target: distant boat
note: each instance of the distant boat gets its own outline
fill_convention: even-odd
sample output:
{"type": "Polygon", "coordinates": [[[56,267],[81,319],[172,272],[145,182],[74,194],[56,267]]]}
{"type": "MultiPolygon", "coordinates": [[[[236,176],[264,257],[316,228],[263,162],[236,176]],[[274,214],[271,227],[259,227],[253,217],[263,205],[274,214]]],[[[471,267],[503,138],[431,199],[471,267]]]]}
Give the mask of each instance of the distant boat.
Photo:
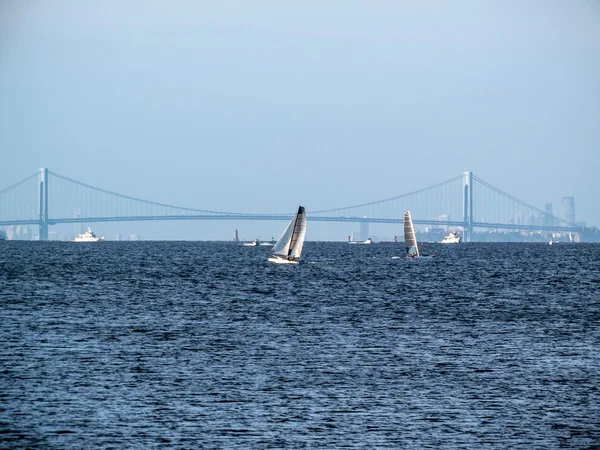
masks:
{"type": "Polygon", "coordinates": [[[286,228],[279,239],[274,246],[272,250],[273,255],[267,261],[278,264],[298,264],[302,252],[306,231],[306,215],[304,207],[299,206],[298,211],[286,228]]]}
{"type": "Polygon", "coordinates": [[[235,242],[239,242],[239,239],[237,227],[234,232],[234,234],[233,241],[235,242]]]}
{"type": "Polygon", "coordinates": [[[351,234],[348,238],[348,243],[351,244],[372,244],[373,242],[370,236],[369,238],[368,238],[364,241],[358,241],[354,240],[354,232],[353,230],[351,234]]]}
{"type": "Polygon", "coordinates": [[[98,237],[96,236],[89,226],[87,231],[85,233],[79,234],[77,236],[74,240],[74,242],[98,242],[104,239],[104,236],[98,237]]]}
{"type": "Polygon", "coordinates": [[[434,255],[421,255],[419,251],[413,224],[410,212],[404,212],[404,233],[405,239],[406,257],[412,259],[431,259],[434,255]]]}
{"type": "MultiPolygon", "coordinates": [[[[549,245],[568,243],[563,241],[558,237],[559,238],[555,238],[553,235],[549,241],[549,245]]],[[[574,243],[575,241],[570,231],[568,234],[569,241],[567,242],[569,243],[574,243]]]]}
{"type": "Polygon", "coordinates": [[[450,231],[450,233],[446,236],[445,236],[441,242],[441,243],[448,244],[457,244],[461,242],[462,238],[459,236],[457,231],[450,231]]]}

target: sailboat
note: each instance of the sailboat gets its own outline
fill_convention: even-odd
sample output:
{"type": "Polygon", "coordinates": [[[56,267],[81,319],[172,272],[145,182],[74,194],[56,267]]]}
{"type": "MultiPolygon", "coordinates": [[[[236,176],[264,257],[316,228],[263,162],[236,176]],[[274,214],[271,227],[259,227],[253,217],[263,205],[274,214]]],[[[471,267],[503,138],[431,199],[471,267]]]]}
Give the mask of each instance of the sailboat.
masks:
{"type": "Polygon", "coordinates": [[[352,230],[351,234],[348,238],[348,243],[351,244],[372,244],[373,242],[370,236],[368,239],[364,241],[356,241],[354,238],[354,230],[352,230]]]}
{"type": "Polygon", "coordinates": [[[422,259],[424,258],[429,259],[433,258],[433,255],[421,255],[419,251],[413,224],[410,212],[404,212],[404,233],[405,239],[406,257],[413,259],[422,259]]]}
{"type": "Polygon", "coordinates": [[[286,228],[279,239],[273,247],[272,251],[273,255],[267,261],[278,264],[298,264],[300,259],[305,238],[306,230],[306,215],[304,207],[299,206],[298,211],[286,228]]]}
{"type": "MultiPolygon", "coordinates": [[[[558,244],[563,244],[567,242],[565,241],[561,240],[560,236],[562,235],[560,234],[552,234],[552,237],[550,238],[549,245],[558,244]]],[[[573,243],[576,241],[575,240],[571,232],[569,232],[568,234],[569,242],[568,240],[569,243],[573,243]]]]}
{"type": "Polygon", "coordinates": [[[406,252],[406,257],[419,257],[419,251],[413,224],[410,212],[404,212],[404,232],[406,252]]]}

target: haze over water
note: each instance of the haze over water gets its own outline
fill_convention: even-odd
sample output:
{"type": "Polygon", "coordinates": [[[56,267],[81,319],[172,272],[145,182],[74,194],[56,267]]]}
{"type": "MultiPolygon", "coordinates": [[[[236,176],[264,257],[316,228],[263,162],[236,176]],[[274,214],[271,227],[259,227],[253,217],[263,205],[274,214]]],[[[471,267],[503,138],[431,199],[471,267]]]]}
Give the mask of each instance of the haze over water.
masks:
{"type": "Polygon", "coordinates": [[[92,447],[325,448],[425,447],[480,448],[485,443],[501,448],[591,447],[600,443],[600,299],[600,245],[494,244],[422,245],[422,252],[437,254],[433,261],[411,261],[391,258],[402,254],[403,245],[388,243],[365,246],[307,241],[301,266],[267,265],[268,248],[206,242],[103,242],[99,244],[0,241],[0,447],[88,448],[92,447]]]}
{"type": "MultiPolygon", "coordinates": [[[[179,0],[176,4],[152,1],[40,1],[2,0],[0,10],[0,191],[43,167],[89,185],[154,202],[208,210],[247,213],[293,212],[299,204],[312,211],[374,202],[427,187],[470,171],[494,186],[539,209],[552,202],[554,214],[561,216],[561,198],[569,195],[575,198],[576,221],[600,227],[600,183],[596,182],[600,158],[600,5],[594,0],[506,0],[499,2],[314,1],[288,2],[269,0],[179,0]]],[[[108,236],[136,234],[151,239],[224,240],[239,226],[244,239],[269,238],[275,233],[259,222],[228,226],[217,222],[168,222],[154,223],[104,224],[96,230],[108,236]]],[[[350,233],[348,228],[313,228],[312,240],[335,240],[350,233]]]]}

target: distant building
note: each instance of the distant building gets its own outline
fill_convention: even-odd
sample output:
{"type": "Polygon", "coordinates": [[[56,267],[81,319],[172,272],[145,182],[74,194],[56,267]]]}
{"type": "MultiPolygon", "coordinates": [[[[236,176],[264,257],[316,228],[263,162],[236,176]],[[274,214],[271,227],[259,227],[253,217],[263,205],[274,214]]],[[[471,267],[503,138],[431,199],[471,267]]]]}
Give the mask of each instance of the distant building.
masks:
{"type": "Polygon", "coordinates": [[[514,224],[517,225],[524,225],[524,217],[523,212],[519,211],[517,211],[514,216],[514,224]]]}
{"type": "MultiPolygon", "coordinates": [[[[360,239],[362,240],[366,240],[369,236],[369,222],[363,221],[365,222],[360,222],[360,239]]],[[[366,218],[366,217],[367,216],[363,217],[366,218]]]]}
{"type": "Polygon", "coordinates": [[[536,214],[531,214],[529,217],[529,223],[527,224],[537,226],[542,225],[542,217],[536,214]]]}
{"type": "Polygon", "coordinates": [[[562,198],[562,219],[575,224],[575,205],[573,196],[566,196],[562,198]]]}
{"type": "Polygon", "coordinates": [[[9,226],[6,232],[6,236],[8,240],[32,240],[33,238],[32,232],[30,227],[25,225],[13,225],[9,226]]]}

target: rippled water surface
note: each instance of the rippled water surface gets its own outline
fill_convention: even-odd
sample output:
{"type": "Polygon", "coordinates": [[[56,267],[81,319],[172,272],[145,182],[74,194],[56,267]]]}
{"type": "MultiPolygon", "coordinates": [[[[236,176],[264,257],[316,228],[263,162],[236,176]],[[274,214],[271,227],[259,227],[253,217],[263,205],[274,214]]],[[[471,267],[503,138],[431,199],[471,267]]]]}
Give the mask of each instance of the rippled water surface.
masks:
{"type": "Polygon", "coordinates": [[[118,447],[294,448],[479,447],[486,443],[496,447],[591,447],[600,443],[600,245],[485,244],[423,245],[422,251],[437,254],[431,262],[391,259],[402,252],[401,244],[384,243],[367,246],[307,242],[300,266],[269,265],[267,247],[240,247],[230,243],[184,242],[104,242],[97,244],[0,241],[0,447],[89,448],[93,446],[118,447]]]}

